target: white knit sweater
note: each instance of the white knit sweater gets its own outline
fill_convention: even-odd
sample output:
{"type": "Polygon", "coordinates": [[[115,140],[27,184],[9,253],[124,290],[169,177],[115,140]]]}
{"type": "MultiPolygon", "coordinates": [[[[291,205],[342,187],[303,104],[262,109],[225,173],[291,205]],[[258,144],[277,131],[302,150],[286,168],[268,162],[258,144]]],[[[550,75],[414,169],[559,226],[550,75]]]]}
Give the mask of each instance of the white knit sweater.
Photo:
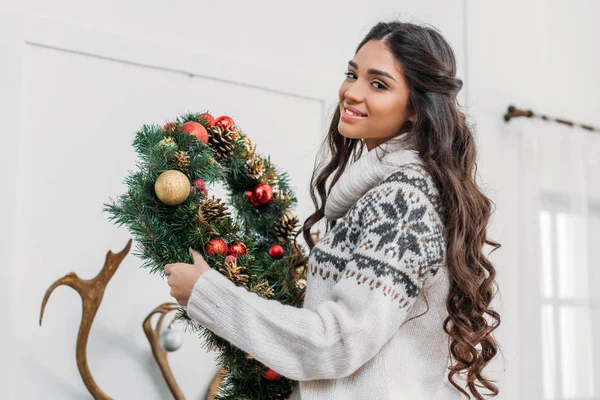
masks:
{"type": "Polygon", "coordinates": [[[340,220],[311,250],[304,307],[297,308],[263,298],[236,285],[216,270],[207,270],[195,284],[187,309],[190,317],[280,374],[300,383],[289,400],[389,400],[446,400],[464,398],[448,383],[449,339],[443,328],[449,284],[445,264],[445,241],[440,215],[439,195],[431,178],[422,167],[417,153],[395,147],[380,163],[376,153],[381,147],[369,152],[347,168],[327,198],[326,217],[340,220]]]}

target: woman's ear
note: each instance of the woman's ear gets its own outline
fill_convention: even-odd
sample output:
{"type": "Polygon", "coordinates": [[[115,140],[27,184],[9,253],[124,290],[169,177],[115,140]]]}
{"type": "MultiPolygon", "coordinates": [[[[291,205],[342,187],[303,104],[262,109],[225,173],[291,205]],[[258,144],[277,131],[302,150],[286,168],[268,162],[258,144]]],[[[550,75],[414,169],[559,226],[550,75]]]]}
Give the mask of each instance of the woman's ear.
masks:
{"type": "Polygon", "coordinates": [[[415,115],[413,114],[408,118],[408,122],[409,121],[412,123],[414,123],[415,117],[415,115]]]}

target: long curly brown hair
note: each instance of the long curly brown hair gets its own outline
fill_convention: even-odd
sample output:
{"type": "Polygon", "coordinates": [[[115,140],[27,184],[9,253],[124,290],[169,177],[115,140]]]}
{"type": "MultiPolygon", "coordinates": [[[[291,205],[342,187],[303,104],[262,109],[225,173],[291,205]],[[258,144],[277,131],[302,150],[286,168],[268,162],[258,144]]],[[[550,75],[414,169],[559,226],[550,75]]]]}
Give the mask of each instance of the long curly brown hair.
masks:
{"type": "MultiPolygon", "coordinates": [[[[409,104],[414,116],[414,123],[407,122],[396,138],[419,152],[426,169],[434,180],[440,194],[444,210],[442,216],[446,232],[446,263],[450,278],[450,289],[446,304],[448,313],[443,328],[450,338],[449,355],[454,360],[447,376],[451,384],[469,398],[484,400],[484,396],[493,397],[499,393],[497,386],[483,375],[483,370],[499,351],[493,332],[500,323],[500,315],[489,306],[497,291],[496,270],[482,249],[489,244],[493,251],[501,246],[487,237],[487,227],[492,211],[493,202],[483,194],[476,183],[476,146],[472,132],[457,100],[457,95],[462,87],[462,81],[456,78],[456,62],[452,48],[435,28],[400,22],[381,22],[374,26],[358,46],[356,52],[370,40],[384,41],[400,65],[409,87],[409,104]],[[469,394],[454,380],[455,376],[464,377],[469,394]]],[[[340,108],[338,103],[321,152],[330,155],[315,166],[311,182],[311,195],[316,211],[306,219],[302,227],[303,237],[311,249],[315,244],[311,235],[311,228],[324,218],[324,208],[327,195],[351,161],[356,161],[365,147],[361,140],[346,138],[339,133],[340,108]]],[[[335,225],[335,221],[327,221],[327,231],[335,225]]]]}

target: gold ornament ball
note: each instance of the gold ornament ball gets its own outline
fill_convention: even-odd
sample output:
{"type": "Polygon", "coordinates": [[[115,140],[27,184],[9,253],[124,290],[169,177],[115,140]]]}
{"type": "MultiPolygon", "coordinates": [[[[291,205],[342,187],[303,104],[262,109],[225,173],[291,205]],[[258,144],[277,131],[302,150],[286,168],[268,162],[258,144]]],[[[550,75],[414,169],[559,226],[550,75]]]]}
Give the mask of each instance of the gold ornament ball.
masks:
{"type": "Polygon", "coordinates": [[[182,172],[175,170],[168,170],[159,175],[159,176],[154,185],[155,193],[162,203],[173,206],[181,204],[187,199],[190,193],[191,184],[187,176],[182,172]]]}

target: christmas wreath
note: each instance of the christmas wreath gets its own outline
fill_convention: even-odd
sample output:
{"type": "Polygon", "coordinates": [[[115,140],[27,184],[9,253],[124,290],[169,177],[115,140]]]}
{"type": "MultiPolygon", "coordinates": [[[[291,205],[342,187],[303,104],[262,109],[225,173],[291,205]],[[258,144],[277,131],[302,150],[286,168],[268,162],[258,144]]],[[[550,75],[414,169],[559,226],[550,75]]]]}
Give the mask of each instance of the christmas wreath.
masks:
{"type": "MultiPolygon", "coordinates": [[[[139,157],[137,171],[129,173],[124,182],[128,188],[127,192],[104,206],[109,219],[120,226],[125,225],[135,238],[135,253],[143,262],[142,267],[164,278],[164,264],[192,261],[187,248],[199,249],[211,267],[219,271],[232,281],[263,297],[298,307],[302,305],[306,282],[306,260],[303,247],[296,244],[299,220],[291,211],[297,200],[289,185],[288,175],[259,154],[248,136],[227,115],[216,118],[206,113],[187,114],[163,125],[144,125],[135,135],[133,145],[139,157]],[[227,190],[228,202],[210,195],[212,184],[220,184],[227,190]]],[[[279,375],[236,347],[190,319],[182,307],[177,313],[176,319],[183,322],[184,328],[198,334],[206,341],[208,349],[218,351],[218,361],[226,373],[215,399],[284,399],[294,389],[295,382],[279,375]]]]}

